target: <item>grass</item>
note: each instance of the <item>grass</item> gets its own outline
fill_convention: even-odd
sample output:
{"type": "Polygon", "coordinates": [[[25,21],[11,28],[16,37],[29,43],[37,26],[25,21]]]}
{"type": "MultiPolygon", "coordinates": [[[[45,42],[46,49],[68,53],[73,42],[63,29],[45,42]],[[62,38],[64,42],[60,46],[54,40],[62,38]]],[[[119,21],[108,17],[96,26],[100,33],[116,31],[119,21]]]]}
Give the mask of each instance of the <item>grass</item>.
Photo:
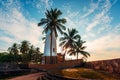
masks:
{"type": "MultiPolygon", "coordinates": [[[[91,69],[83,68],[70,68],[72,69],[67,69],[57,70],[53,70],[52,73],[58,75],[71,78],[80,78],[78,79],[82,78],[91,79],[96,79],[109,80],[119,80],[118,77],[116,77],[109,73],[102,71],[96,71],[91,69]]],[[[120,78],[120,77],[119,76],[119,78],[120,78]]]]}

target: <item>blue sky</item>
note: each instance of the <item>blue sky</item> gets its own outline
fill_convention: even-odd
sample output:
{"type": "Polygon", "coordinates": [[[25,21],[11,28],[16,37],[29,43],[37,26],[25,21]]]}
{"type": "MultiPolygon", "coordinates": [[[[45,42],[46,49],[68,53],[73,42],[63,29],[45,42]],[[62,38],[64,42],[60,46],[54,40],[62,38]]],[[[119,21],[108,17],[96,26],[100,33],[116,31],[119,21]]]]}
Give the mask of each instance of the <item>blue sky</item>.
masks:
{"type": "MultiPolygon", "coordinates": [[[[119,11],[120,5],[120,0],[0,0],[0,52],[5,51],[14,43],[19,43],[23,40],[27,40],[31,42],[33,44],[38,47],[40,47],[40,48],[43,53],[44,48],[43,41],[40,39],[43,37],[42,33],[43,27],[37,27],[37,23],[39,22],[41,18],[45,17],[44,12],[45,14],[46,9],[55,8],[56,8],[60,9],[63,13],[64,14],[60,17],[63,17],[67,19],[67,23],[64,25],[68,28],[76,28],[79,32],[80,36],[81,34],[82,39],[86,41],[85,46],[87,46],[86,51],[90,52],[91,56],[88,60],[96,60],[107,59],[120,58],[120,9],[119,11]]],[[[61,50],[58,45],[58,52],[62,51],[61,50]]],[[[56,42],[59,44],[59,41],[56,42]]]]}

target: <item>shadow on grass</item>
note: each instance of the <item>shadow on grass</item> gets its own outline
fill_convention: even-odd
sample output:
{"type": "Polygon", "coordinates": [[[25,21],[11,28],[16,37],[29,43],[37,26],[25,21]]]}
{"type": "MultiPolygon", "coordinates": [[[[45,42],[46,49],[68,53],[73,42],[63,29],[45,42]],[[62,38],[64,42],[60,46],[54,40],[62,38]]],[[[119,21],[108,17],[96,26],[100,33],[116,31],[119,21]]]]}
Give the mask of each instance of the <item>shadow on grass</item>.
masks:
{"type": "Polygon", "coordinates": [[[113,74],[108,73],[104,71],[97,71],[92,69],[82,68],[68,68],[68,69],[54,70],[51,71],[52,74],[64,77],[76,79],[93,79],[97,80],[95,79],[106,80],[119,80],[120,78],[120,77],[114,76],[113,75],[113,74]]]}

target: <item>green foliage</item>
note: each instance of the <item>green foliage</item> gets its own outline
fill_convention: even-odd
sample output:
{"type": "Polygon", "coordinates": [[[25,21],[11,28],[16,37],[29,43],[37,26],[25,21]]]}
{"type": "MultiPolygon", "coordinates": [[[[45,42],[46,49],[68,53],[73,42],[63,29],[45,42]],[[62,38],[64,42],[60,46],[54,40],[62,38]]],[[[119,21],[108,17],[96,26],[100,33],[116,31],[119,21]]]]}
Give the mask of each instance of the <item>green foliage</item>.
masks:
{"type": "Polygon", "coordinates": [[[8,52],[2,52],[4,53],[0,53],[0,62],[9,62],[13,61],[13,56],[7,53],[8,52]]]}
{"type": "Polygon", "coordinates": [[[58,45],[62,46],[62,47],[66,54],[67,53],[70,55],[75,55],[73,56],[77,55],[77,60],[78,58],[78,53],[80,53],[84,56],[87,57],[91,55],[87,52],[83,50],[87,47],[86,46],[82,46],[84,45],[82,44],[86,42],[81,40],[81,36],[79,35],[77,30],[73,28],[74,29],[68,29],[68,30],[67,34],[65,31],[64,34],[60,39],[60,44],[58,45]]]}
{"type": "Polygon", "coordinates": [[[58,35],[57,31],[61,33],[62,35],[64,29],[65,31],[66,27],[63,25],[66,23],[66,19],[64,18],[60,18],[60,17],[62,14],[62,12],[56,8],[54,9],[51,8],[51,10],[46,10],[45,15],[47,16],[44,18],[42,18],[38,24],[38,26],[45,25],[43,32],[44,33],[46,33],[50,30],[52,34],[52,31],[56,32],[55,33],[56,38],[58,35]]]}
{"type": "Polygon", "coordinates": [[[20,47],[20,52],[24,54],[28,54],[30,47],[30,42],[26,40],[25,40],[21,42],[20,47]]]}
{"type": "Polygon", "coordinates": [[[21,55],[17,54],[10,54],[6,52],[2,52],[1,54],[0,52],[0,62],[17,62],[15,61],[20,62],[21,60],[21,55]]]}
{"type": "Polygon", "coordinates": [[[4,52],[0,53],[0,62],[13,62],[20,63],[18,62],[23,63],[35,62],[35,63],[43,61],[42,60],[42,53],[41,53],[39,48],[38,47],[36,48],[32,45],[30,45],[32,44],[28,41],[25,40],[20,43],[22,44],[12,43],[14,44],[10,47],[8,49],[9,52],[4,52]]]}
{"type": "Polygon", "coordinates": [[[79,40],[80,39],[80,35],[79,35],[77,30],[73,28],[74,29],[69,29],[68,27],[68,32],[66,32],[68,33],[64,32],[62,37],[60,38],[60,42],[59,46],[63,46],[61,47],[65,50],[68,48],[73,48],[75,46],[75,42],[79,40]]]}

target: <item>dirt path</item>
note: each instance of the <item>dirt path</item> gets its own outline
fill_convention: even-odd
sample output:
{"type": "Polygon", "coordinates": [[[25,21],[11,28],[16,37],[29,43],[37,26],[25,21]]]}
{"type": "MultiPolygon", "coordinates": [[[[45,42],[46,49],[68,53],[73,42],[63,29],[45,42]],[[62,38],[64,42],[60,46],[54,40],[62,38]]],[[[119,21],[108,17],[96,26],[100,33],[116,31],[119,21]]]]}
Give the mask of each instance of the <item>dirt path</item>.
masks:
{"type": "Polygon", "coordinates": [[[44,74],[43,72],[41,72],[37,73],[31,74],[20,76],[10,79],[8,80],[37,80],[37,78],[38,78],[44,74]]]}

